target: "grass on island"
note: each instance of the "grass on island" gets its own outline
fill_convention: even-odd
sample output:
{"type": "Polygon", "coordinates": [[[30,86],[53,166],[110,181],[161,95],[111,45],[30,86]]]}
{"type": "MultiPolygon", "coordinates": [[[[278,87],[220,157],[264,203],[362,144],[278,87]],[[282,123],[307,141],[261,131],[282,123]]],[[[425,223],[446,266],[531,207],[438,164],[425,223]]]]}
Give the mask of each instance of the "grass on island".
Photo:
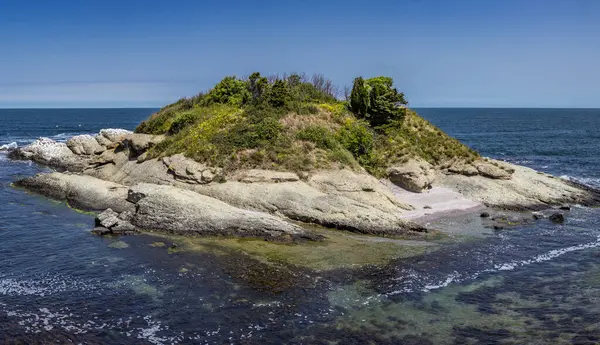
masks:
{"type": "Polygon", "coordinates": [[[479,157],[477,153],[443,132],[405,106],[404,95],[394,88],[392,78],[380,77],[365,80],[357,78],[347,102],[337,99],[331,82],[318,74],[310,80],[304,75],[293,74],[288,76],[267,78],[255,73],[247,78],[226,77],[211,90],[166,106],[138,126],[136,133],[165,134],[167,139],[150,150],[150,157],[161,157],[179,153],[203,163],[228,169],[258,168],[297,172],[324,169],[349,168],[357,171],[362,167],[375,176],[382,177],[389,166],[405,162],[411,158],[420,157],[434,165],[441,165],[452,159],[472,161],[479,157]]]}

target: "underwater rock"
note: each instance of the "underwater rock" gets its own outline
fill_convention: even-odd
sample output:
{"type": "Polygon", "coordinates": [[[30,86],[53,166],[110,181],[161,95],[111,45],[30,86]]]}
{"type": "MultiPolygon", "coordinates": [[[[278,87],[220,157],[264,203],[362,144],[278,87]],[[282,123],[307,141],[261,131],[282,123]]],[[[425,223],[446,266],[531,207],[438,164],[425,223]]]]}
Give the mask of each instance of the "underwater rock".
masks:
{"type": "Polygon", "coordinates": [[[554,223],[559,224],[564,223],[565,220],[564,215],[563,215],[560,213],[553,213],[548,219],[554,223]]]}

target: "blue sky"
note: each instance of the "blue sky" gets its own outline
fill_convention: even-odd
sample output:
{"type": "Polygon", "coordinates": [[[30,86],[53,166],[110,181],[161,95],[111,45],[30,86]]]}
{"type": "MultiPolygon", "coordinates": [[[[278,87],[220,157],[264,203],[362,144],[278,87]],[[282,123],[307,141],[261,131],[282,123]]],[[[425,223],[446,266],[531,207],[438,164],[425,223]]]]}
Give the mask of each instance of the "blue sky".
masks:
{"type": "Polygon", "coordinates": [[[226,75],[245,75],[257,70],[265,74],[295,71],[311,73],[320,71],[339,85],[350,84],[355,76],[391,75],[412,106],[517,107],[600,107],[600,0],[481,0],[311,1],[201,1],[27,0],[0,0],[0,107],[114,107],[159,106],[208,88],[226,75]]]}

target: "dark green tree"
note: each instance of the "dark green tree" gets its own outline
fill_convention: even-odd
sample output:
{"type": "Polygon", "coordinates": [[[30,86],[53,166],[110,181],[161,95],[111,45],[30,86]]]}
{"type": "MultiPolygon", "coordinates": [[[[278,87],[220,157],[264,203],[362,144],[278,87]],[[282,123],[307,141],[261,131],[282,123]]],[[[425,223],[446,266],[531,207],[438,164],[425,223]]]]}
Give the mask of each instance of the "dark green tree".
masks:
{"type": "Polygon", "coordinates": [[[393,120],[401,120],[405,114],[405,105],[407,104],[403,93],[399,93],[397,89],[393,87],[393,78],[380,76],[366,80],[366,84],[370,87],[370,105],[368,119],[371,125],[375,127],[386,124],[393,120]]]}
{"type": "Polygon", "coordinates": [[[254,102],[258,102],[263,99],[264,96],[268,93],[269,85],[268,81],[266,77],[262,77],[259,72],[255,72],[249,76],[248,81],[248,89],[254,102]]]}
{"type": "Polygon", "coordinates": [[[350,96],[350,107],[352,112],[360,118],[365,118],[368,116],[368,112],[370,105],[369,91],[362,76],[357,78],[355,78],[352,90],[350,96]]]}
{"type": "Polygon", "coordinates": [[[371,126],[376,127],[383,125],[395,120],[400,120],[406,115],[406,101],[403,93],[400,93],[393,85],[393,78],[381,76],[365,80],[361,77],[355,79],[353,88],[350,97],[350,109],[360,118],[364,118],[369,122],[371,126]]]}
{"type": "Polygon", "coordinates": [[[274,83],[270,91],[268,100],[270,105],[276,108],[285,108],[289,107],[291,99],[290,91],[287,84],[284,80],[278,79],[274,83]]]}

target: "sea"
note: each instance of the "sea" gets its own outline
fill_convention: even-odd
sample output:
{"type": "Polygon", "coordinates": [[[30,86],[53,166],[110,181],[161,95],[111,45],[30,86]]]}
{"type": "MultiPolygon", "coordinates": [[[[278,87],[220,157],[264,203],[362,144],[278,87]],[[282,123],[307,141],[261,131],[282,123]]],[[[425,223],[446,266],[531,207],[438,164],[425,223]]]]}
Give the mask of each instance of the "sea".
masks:
{"type": "MultiPolygon", "coordinates": [[[[382,267],[371,266],[324,271],[289,268],[291,284],[272,290],[269,281],[288,278],[240,255],[218,255],[208,252],[179,252],[155,245],[158,239],[151,235],[103,238],[90,234],[95,216],[70,208],[66,205],[12,187],[12,181],[50,169],[27,161],[11,161],[0,151],[0,343],[9,344],[585,344],[600,344],[600,209],[574,206],[562,225],[545,221],[501,231],[488,231],[477,237],[460,236],[456,241],[446,241],[439,250],[407,259],[397,259],[382,267]]],[[[600,109],[457,109],[425,108],[416,110],[435,125],[486,156],[518,164],[600,188],[600,109]]],[[[24,109],[0,111],[0,148],[26,145],[41,136],[63,141],[73,135],[98,132],[101,128],[133,128],[157,109],[24,109]]],[[[477,227],[477,216],[446,220],[456,227],[477,227]]]]}

